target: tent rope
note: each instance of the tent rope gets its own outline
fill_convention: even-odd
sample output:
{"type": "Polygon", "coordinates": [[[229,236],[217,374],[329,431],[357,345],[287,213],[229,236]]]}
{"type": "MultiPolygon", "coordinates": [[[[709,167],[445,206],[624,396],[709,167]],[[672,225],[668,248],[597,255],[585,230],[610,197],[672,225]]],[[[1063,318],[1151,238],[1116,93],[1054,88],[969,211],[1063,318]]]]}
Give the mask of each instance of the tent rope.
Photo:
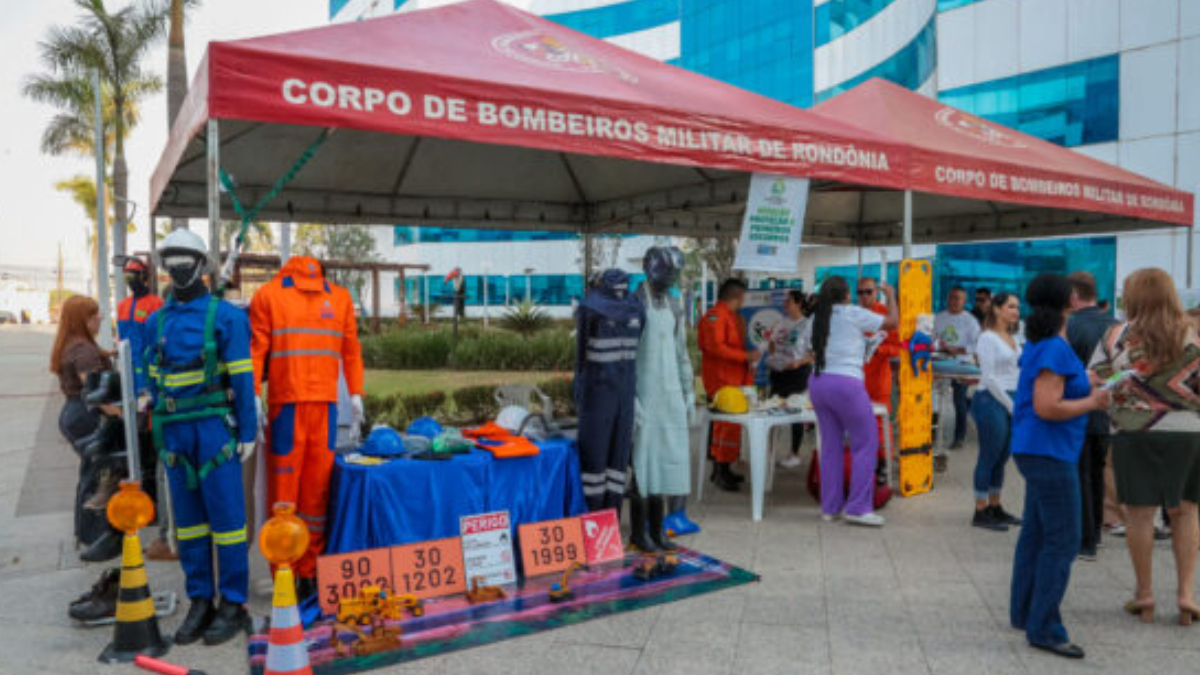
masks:
{"type": "Polygon", "coordinates": [[[286,185],[290,183],[315,154],[320,147],[329,137],[331,129],[325,128],[318,136],[301,154],[293,164],[253,206],[247,210],[237,195],[236,186],[231,176],[223,169],[219,169],[219,177],[222,186],[229,196],[234,209],[240,219],[240,226],[231,251],[220,276],[218,294],[223,293],[225,287],[231,279],[238,255],[244,247],[250,226],[267,204],[276,198],[286,185]]]}

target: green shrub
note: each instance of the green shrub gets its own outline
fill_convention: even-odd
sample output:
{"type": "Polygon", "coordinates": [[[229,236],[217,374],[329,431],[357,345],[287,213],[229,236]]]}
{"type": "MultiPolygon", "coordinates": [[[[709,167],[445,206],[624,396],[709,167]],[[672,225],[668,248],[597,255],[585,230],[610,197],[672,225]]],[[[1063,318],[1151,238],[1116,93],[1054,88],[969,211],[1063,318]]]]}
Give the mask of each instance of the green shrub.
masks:
{"type": "Polygon", "coordinates": [[[528,302],[523,302],[507,309],[499,321],[499,325],[503,328],[517,333],[521,335],[529,336],[547,329],[553,325],[553,320],[546,311],[528,302]]]}
{"type": "Polygon", "coordinates": [[[564,375],[543,381],[537,384],[538,389],[551,398],[553,409],[553,414],[555,418],[575,416],[573,377],[564,375]]]}
{"type": "Polygon", "coordinates": [[[389,415],[393,402],[390,397],[367,394],[363,400],[366,425],[368,429],[379,423],[387,423],[386,419],[389,415]]]}
{"type": "Polygon", "coordinates": [[[409,417],[409,421],[424,416],[435,416],[445,403],[447,398],[444,391],[434,391],[428,393],[403,396],[399,397],[400,404],[409,417]]]}
{"type": "Polygon", "coordinates": [[[455,421],[461,424],[474,424],[495,418],[498,412],[498,406],[495,401],[494,394],[496,387],[492,385],[475,385],[461,388],[454,392],[452,397],[455,409],[455,421]]]}
{"type": "Polygon", "coordinates": [[[546,331],[529,338],[506,332],[485,332],[476,337],[460,340],[451,353],[448,362],[450,368],[461,370],[562,370],[572,368],[574,359],[574,343],[570,335],[564,331],[546,331]]]}
{"type": "Polygon", "coordinates": [[[395,369],[435,369],[445,367],[454,345],[450,331],[446,329],[411,328],[407,329],[384,332],[378,335],[371,335],[362,339],[362,352],[365,365],[370,368],[395,369]]]}

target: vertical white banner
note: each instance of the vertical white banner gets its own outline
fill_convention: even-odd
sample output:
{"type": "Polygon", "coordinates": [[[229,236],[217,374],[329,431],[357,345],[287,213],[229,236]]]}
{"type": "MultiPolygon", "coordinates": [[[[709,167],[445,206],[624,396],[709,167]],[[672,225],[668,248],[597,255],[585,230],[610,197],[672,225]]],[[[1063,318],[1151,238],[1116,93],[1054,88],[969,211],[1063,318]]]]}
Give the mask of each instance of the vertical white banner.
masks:
{"type": "Polygon", "coordinates": [[[809,179],[757,173],[752,176],[743,224],[734,264],[736,270],[797,273],[802,230],[809,191],[809,179]]]}

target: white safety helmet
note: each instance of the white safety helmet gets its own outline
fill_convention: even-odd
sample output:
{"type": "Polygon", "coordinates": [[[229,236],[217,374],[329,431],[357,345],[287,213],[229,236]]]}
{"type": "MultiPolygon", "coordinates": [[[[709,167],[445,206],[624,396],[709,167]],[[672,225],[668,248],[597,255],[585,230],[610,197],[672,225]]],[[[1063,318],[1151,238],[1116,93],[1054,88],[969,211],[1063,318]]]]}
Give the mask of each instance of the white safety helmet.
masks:
{"type": "Polygon", "coordinates": [[[514,434],[521,430],[521,428],[530,412],[522,406],[511,405],[503,408],[499,413],[496,420],[496,424],[514,434]]]}
{"type": "Polygon", "coordinates": [[[156,261],[160,269],[164,270],[170,275],[173,285],[178,288],[187,288],[198,282],[204,273],[209,271],[211,263],[207,247],[202,239],[194,232],[184,229],[178,229],[167,235],[158,247],[156,254],[156,261]]]}

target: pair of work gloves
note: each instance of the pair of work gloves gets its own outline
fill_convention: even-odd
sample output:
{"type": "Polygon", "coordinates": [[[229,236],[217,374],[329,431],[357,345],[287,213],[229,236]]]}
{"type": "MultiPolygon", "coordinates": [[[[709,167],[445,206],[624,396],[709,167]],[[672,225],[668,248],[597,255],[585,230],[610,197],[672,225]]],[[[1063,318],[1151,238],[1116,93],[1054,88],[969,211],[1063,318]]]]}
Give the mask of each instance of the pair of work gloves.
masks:
{"type": "MultiPolygon", "coordinates": [[[[263,440],[264,431],[267,419],[267,410],[261,397],[256,395],[255,400],[258,421],[257,436],[255,441],[238,444],[238,454],[241,462],[245,462],[253,455],[256,445],[263,440]]],[[[353,394],[350,398],[353,416],[353,422],[356,427],[361,427],[365,420],[365,410],[361,395],[353,394]]]]}

